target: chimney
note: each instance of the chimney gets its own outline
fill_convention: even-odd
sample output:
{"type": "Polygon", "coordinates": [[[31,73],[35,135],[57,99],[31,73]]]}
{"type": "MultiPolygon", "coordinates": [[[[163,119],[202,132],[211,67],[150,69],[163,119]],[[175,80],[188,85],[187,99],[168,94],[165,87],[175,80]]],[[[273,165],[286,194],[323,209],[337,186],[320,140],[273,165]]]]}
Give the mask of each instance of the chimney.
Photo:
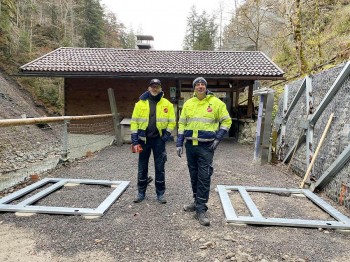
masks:
{"type": "Polygon", "coordinates": [[[145,49],[150,50],[148,49],[153,49],[153,46],[151,45],[151,41],[155,41],[154,40],[153,36],[149,35],[136,35],[137,40],[136,44],[137,44],[138,49],[145,49]]]}

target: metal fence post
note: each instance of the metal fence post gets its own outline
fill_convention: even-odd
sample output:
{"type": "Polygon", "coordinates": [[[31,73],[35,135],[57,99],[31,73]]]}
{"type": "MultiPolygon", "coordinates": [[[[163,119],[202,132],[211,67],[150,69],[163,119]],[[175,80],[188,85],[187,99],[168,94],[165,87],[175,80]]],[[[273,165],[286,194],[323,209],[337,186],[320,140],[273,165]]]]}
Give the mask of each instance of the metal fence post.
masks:
{"type": "Polygon", "coordinates": [[[256,131],[255,149],[254,152],[254,161],[258,161],[260,156],[260,141],[262,124],[263,112],[264,103],[265,95],[263,94],[260,95],[260,100],[258,112],[257,126],[256,131]]]}
{"type": "MultiPolygon", "coordinates": [[[[307,123],[306,140],[306,169],[308,169],[312,159],[314,151],[313,144],[314,125],[309,125],[309,121],[307,123]]],[[[306,109],[307,121],[311,118],[314,110],[312,90],[312,80],[309,75],[306,78],[306,93],[305,91],[306,99],[306,109]]],[[[306,181],[307,184],[311,183],[310,182],[309,177],[306,181]]],[[[309,176],[310,178],[311,176],[311,172],[309,176]]],[[[313,170],[310,171],[312,172],[313,170]]]]}
{"type": "Polygon", "coordinates": [[[68,159],[68,153],[69,155],[68,148],[68,127],[70,123],[70,120],[64,120],[63,125],[63,139],[62,144],[63,142],[63,151],[61,155],[61,161],[67,161],[68,159]]]}
{"type": "Polygon", "coordinates": [[[274,100],[274,90],[267,88],[263,88],[253,92],[254,96],[260,95],[260,99],[257,122],[256,133],[255,147],[254,154],[254,160],[260,162],[260,164],[264,164],[268,162],[269,156],[269,150],[271,141],[270,140],[272,128],[271,126],[272,120],[272,115],[274,100]]]}
{"type": "Polygon", "coordinates": [[[269,155],[269,150],[271,142],[272,122],[272,115],[274,100],[274,92],[273,90],[269,90],[266,96],[265,112],[264,117],[264,129],[262,138],[261,159],[261,164],[263,164],[268,163],[269,155]]]}

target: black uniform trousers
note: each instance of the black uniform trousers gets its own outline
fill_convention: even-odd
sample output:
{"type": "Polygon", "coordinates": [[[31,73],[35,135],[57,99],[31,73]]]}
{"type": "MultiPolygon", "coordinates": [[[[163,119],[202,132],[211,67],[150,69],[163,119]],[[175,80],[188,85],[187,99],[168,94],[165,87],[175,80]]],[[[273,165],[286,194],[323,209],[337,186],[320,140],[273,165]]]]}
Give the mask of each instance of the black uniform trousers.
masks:
{"type": "Polygon", "coordinates": [[[214,152],[210,147],[213,142],[203,143],[199,142],[199,145],[192,145],[192,141],[188,140],[185,144],[187,161],[188,166],[190,175],[192,189],[196,207],[196,213],[206,212],[208,208],[206,204],[208,202],[210,189],[211,177],[213,173],[213,165],[212,167],[214,152]]]}
{"type": "Polygon", "coordinates": [[[140,143],[143,149],[143,151],[139,154],[138,169],[138,192],[144,194],[145,194],[147,187],[148,170],[149,160],[152,151],[153,152],[155,171],[155,184],[156,192],[157,196],[163,195],[165,191],[165,162],[167,161],[167,157],[165,143],[160,137],[155,138],[147,138],[146,143],[142,142],[140,143]]]}

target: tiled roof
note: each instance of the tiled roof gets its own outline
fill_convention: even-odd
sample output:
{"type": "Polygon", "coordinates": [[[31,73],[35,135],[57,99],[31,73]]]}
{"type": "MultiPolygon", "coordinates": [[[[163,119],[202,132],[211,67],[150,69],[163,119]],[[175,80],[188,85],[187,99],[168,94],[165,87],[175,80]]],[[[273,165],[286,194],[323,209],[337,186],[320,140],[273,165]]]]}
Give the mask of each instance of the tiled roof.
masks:
{"type": "Polygon", "coordinates": [[[283,77],[284,72],[276,65],[263,53],[259,51],[244,51],[240,52],[224,51],[170,51],[148,50],[117,49],[113,48],[69,48],[63,47],[55,50],[39,58],[20,67],[22,74],[47,75],[87,75],[91,74],[96,75],[115,75],[119,76],[128,75],[136,76],[148,74],[163,76],[191,76],[195,75],[225,77],[250,76],[256,77],[256,79],[263,78],[269,78],[274,79],[283,77]]]}

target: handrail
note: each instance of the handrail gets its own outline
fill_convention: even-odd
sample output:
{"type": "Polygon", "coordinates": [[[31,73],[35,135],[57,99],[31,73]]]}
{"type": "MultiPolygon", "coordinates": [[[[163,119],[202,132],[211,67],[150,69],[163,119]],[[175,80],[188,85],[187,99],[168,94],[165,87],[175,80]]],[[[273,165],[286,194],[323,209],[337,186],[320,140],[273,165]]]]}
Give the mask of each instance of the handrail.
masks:
{"type": "Polygon", "coordinates": [[[112,114],[102,114],[98,115],[94,115],[76,116],[71,116],[51,117],[30,118],[14,119],[0,119],[0,127],[14,126],[25,125],[34,124],[45,123],[54,122],[58,122],[66,120],[78,120],[95,119],[102,118],[111,117],[114,115],[112,114]]]}

